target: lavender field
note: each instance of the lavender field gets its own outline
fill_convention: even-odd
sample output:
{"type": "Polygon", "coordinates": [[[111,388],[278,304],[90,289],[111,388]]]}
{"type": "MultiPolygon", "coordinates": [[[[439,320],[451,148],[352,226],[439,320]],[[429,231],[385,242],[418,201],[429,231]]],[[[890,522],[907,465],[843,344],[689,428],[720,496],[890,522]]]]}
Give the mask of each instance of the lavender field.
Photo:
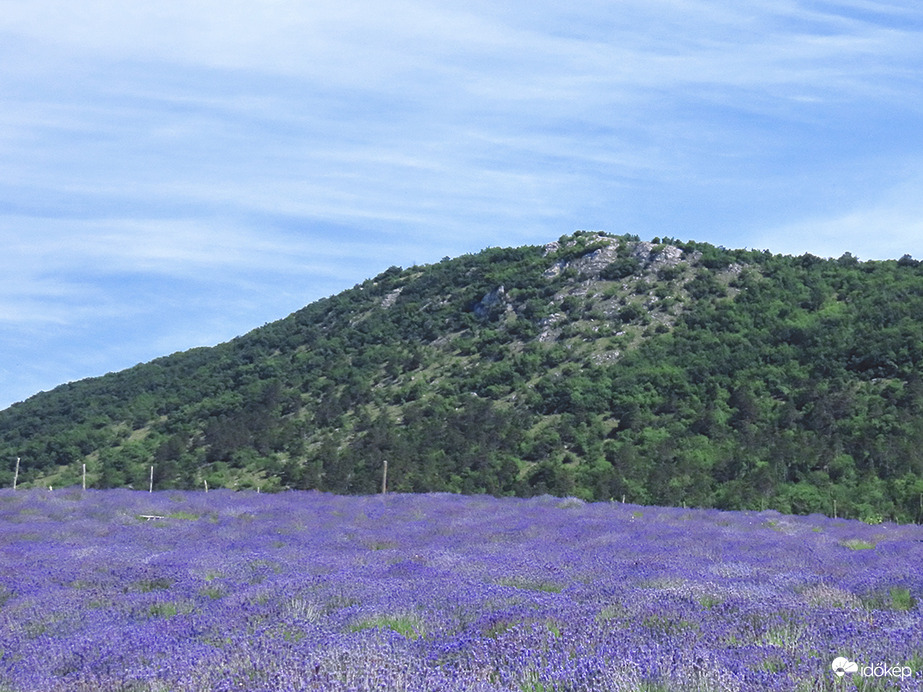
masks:
{"type": "Polygon", "coordinates": [[[339,496],[299,492],[272,495],[234,492],[0,491],[0,691],[368,690],[581,691],[923,689],[923,528],[758,512],[728,512],[658,508],[545,497],[528,500],[438,495],[339,496]],[[839,677],[831,663],[842,657],[839,677]]]}

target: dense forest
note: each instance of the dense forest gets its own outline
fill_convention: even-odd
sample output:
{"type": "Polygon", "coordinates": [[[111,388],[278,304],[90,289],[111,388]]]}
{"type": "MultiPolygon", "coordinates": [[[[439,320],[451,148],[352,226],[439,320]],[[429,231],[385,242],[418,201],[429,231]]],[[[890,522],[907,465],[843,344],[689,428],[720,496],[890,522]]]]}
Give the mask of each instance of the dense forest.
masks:
{"type": "Polygon", "coordinates": [[[495,248],[426,266],[393,267],[357,286],[216,347],[190,350],[105,376],[62,385],[0,412],[0,486],[12,485],[16,457],[21,457],[19,486],[78,485],[84,463],[90,486],[147,488],[152,465],[155,488],[313,488],[342,493],[373,493],[380,487],[383,461],[388,460],[388,489],[514,495],[551,494],[640,503],[817,512],[874,521],[923,521],[923,269],[916,259],[860,262],[849,254],[833,259],[721,248],[702,243],[578,232],[542,247],[495,248]]]}

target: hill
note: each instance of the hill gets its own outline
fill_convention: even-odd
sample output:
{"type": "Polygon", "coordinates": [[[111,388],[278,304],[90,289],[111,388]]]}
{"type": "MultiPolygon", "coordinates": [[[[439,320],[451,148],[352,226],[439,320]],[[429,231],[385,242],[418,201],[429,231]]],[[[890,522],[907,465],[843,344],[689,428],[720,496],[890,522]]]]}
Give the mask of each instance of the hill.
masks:
{"type": "Polygon", "coordinates": [[[394,267],[363,283],[219,346],[182,352],[106,376],[63,385],[0,412],[0,485],[12,485],[15,457],[22,457],[21,485],[78,484],[84,462],[92,487],[147,486],[151,464],[156,488],[238,487],[311,488],[342,493],[374,493],[380,485],[382,460],[388,460],[390,490],[532,495],[545,493],[656,504],[826,513],[868,520],[923,521],[923,269],[915,259],[861,262],[847,254],[835,260],[719,248],[703,243],[579,232],[543,247],[495,248],[426,266],[394,267]]]}

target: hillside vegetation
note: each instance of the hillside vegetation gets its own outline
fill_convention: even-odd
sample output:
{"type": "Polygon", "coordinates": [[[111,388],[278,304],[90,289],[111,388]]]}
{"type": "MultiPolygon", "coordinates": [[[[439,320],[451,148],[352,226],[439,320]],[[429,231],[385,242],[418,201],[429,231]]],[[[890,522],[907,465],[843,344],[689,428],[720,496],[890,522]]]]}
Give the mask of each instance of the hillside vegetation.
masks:
{"type": "Polygon", "coordinates": [[[821,513],[874,520],[923,521],[923,267],[914,259],[861,262],[847,254],[835,260],[719,248],[701,243],[579,232],[543,247],[495,248],[426,266],[392,267],[379,276],[222,345],[183,352],[102,377],[66,384],[0,412],[0,485],[12,485],[15,457],[22,457],[21,486],[78,484],[84,462],[91,487],[147,487],[151,464],[156,488],[241,487],[317,489],[342,493],[373,493],[380,487],[382,460],[388,460],[390,490],[532,495],[545,493],[652,504],[821,513]]]}

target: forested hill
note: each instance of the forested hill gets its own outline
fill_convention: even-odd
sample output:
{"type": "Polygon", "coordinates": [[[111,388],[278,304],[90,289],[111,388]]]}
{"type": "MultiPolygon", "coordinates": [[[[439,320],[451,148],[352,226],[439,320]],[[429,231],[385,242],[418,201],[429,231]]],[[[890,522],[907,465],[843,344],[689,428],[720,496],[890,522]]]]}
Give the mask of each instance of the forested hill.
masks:
{"type": "Polygon", "coordinates": [[[923,521],[923,266],[908,256],[897,261],[861,262],[847,254],[835,260],[716,248],[707,244],[579,232],[543,247],[489,250],[425,266],[396,268],[225,344],[183,352],[113,374],[60,386],[0,412],[0,486],[12,485],[16,457],[22,457],[19,486],[77,485],[85,462],[90,486],[147,488],[151,464],[157,489],[211,487],[314,488],[343,493],[372,493],[379,488],[383,459],[389,462],[389,490],[532,495],[543,493],[656,504],[819,512],[868,520],[923,521]]]}

